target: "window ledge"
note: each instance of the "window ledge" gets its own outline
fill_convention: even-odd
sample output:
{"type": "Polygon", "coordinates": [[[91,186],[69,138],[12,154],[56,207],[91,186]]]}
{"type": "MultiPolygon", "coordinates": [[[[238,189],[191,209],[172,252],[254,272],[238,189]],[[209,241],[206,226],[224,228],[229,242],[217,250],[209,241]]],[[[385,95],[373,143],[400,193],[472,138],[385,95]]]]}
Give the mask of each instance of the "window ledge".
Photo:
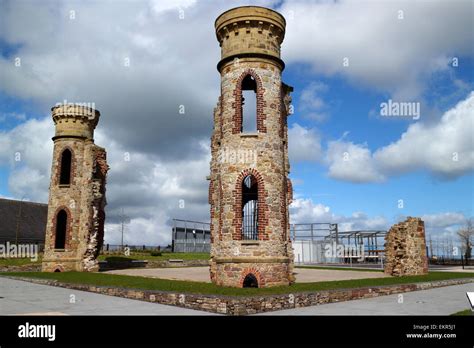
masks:
{"type": "Polygon", "coordinates": [[[241,245],[251,246],[254,245],[258,245],[256,246],[260,245],[260,241],[256,240],[243,240],[242,242],[241,240],[241,245]]]}
{"type": "Polygon", "coordinates": [[[64,252],[67,250],[65,249],[54,249],[54,252],[64,252]]]}
{"type": "Polygon", "coordinates": [[[70,186],[70,184],[59,184],[59,187],[62,188],[69,188],[70,186]]]}
{"type": "Polygon", "coordinates": [[[254,133],[240,133],[240,137],[245,138],[257,138],[259,134],[260,133],[256,132],[254,133]]]}

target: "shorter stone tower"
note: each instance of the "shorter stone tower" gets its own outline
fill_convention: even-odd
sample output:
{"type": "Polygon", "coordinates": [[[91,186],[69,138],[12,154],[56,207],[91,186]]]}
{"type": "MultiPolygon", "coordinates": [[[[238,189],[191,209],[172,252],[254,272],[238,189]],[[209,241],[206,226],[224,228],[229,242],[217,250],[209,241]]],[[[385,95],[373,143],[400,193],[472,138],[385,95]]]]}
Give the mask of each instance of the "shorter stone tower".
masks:
{"type": "Polygon", "coordinates": [[[49,193],[48,216],[42,270],[48,272],[75,271],[98,271],[97,257],[103,244],[105,214],[104,209],[106,204],[105,193],[106,176],[108,169],[105,149],[94,144],[93,134],[100,116],[100,112],[89,107],[75,104],[56,105],[52,110],[52,116],[56,129],[53,139],[54,143],[53,160],[49,193]]]}

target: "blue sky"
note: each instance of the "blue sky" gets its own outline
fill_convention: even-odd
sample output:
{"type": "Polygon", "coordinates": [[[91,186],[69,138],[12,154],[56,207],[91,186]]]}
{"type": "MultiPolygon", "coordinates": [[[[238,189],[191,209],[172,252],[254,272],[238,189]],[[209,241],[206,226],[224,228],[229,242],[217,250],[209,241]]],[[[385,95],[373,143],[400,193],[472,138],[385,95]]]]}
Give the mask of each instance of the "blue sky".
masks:
{"type": "MultiPolygon", "coordinates": [[[[429,232],[439,238],[454,238],[455,231],[473,214],[474,154],[473,144],[474,56],[470,1],[440,1],[262,1],[236,1],[235,6],[253,4],[274,8],[287,18],[287,30],[281,53],[286,65],[282,80],[294,87],[293,99],[294,113],[289,119],[290,158],[296,199],[292,207],[292,222],[339,222],[343,229],[386,229],[407,215],[424,217],[429,232]],[[380,104],[389,101],[420,103],[420,119],[380,116],[380,104]],[[453,152],[458,152],[459,160],[455,162],[450,158],[453,152]],[[342,159],[345,152],[350,157],[346,163],[342,159]],[[399,200],[403,200],[403,209],[398,208],[399,200]]],[[[49,109],[60,101],[94,102],[102,114],[95,141],[106,148],[111,169],[108,181],[107,229],[106,241],[118,242],[118,216],[122,208],[131,219],[126,237],[128,243],[165,243],[169,241],[170,222],[173,217],[209,221],[206,176],[209,172],[209,140],[212,130],[212,112],[219,94],[219,77],[216,67],[220,53],[213,26],[215,18],[230,6],[224,0],[196,1],[192,0],[120,2],[98,1],[44,1],[40,7],[33,1],[0,1],[0,196],[46,202],[50,175],[53,127],[49,109]],[[177,106],[185,104],[188,115],[177,117],[177,106]],[[187,202],[185,210],[177,207],[180,200],[187,202]],[[124,153],[130,153],[132,160],[124,163],[124,153]],[[16,153],[23,155],[20,163],[13,160],[16,153]],[[128,68],[122,64],[127,57],[132,62],[128,68]],[[21,67],[15,67],[15,58],[21,58],[21,67]],[[179,19],[180,9],[186,15],[179,19]]]]}
{"type": "MultiPolygon", "coordinates": [[[[449,180],[431,175],[427,170],[421,169],[411,173],[398,176],[381,183],[361,183],[343,182],[327,177],[325,166],[305,161],[292,166],[292,178],[302,180],[304,184],[295,186],[295,192],[303,197],[312,198],[324,204],[332,207],[340,213],[348,215],[354,211],[354,202],[361,202],[364,211],[370,215],[385,215],[393,218],[400,214],[413,215],[433,214],[443,211],[453,211],[460,212],[468,216],[472,215],[474,200],[472,188],[474,183],[473,171],[462,176],[449,180]],[[403,210],[398,208],[398,199],[403,199],[406,204],[403,210]]],[[[418,122],[408,118],[385,118],[379,115],[371,116],[371,110],[378,110],[380,104],[391,97],[385,93],[359,88],[339,77],[310,76],[301,73],[302,68],[299,64],[288,65],[284,75],[286,82],[305,87],[316,79],[327,86],[327,91],[322,95],[329,105],[325,111],[329,116],[324,121],[318,122],[304,117],[304,112],[296,112],[289,120],[289,124],[297,123],[305,127],[317,127],[324,141],[341,138],[345,132],[349,132],[348,138],[357,143],[366,143],[371,151],[396,141],[412,122],[418,122]]],[[[448,110],[460,101],[466,98],[466,94],[457,93],[460,89],[451,81],[459,79],[472,86],[474,82],[473,75],[474,68],[472,57],[461,57],[463,63],[460,67],[452,68],[433,79],[425,93],[424,101],[428,109],[435,106],[442,111],[448,110]],[[438,92],[450,97],[446,100],[441,101],[437,99],[438,92]]],[[[302,91],[301,87],[295,89],[292,100],[299,100],[302,91]]],[[[437,117],[434,112],[423,113],[423,103],[421,117],[437,117]]]]}

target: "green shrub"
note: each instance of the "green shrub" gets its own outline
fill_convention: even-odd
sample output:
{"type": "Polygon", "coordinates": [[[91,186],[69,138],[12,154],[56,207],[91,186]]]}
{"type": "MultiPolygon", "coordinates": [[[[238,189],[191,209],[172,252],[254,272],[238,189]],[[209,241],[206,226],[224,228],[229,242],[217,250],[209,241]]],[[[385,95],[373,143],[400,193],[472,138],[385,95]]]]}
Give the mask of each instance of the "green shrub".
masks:
{"type": "Polygon", "coordinates": [[[158,251],[153,251],[149,254],[152,256],[162,256],[162,253],[158,251]]]}

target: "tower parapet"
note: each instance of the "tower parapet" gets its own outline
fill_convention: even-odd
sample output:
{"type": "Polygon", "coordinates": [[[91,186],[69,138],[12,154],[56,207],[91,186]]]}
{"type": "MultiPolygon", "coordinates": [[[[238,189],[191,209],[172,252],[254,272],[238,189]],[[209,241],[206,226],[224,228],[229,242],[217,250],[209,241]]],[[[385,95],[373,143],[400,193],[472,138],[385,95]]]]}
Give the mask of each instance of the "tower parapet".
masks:
{"type": "Polygon", "coordinates": [[[282,71],[284,67],[284,63],[280,58],[280,46],[284,38],[286,21],[282,15],[270,9],[254,6],[245,6],[232,9],[223,13],[216,19],[215,23],[216,35],[221,47],[221,60],[218,65],[219,70],[226,62],[234,60],[236,58],[255,57],[259,57],[273,60],[279,64],[282,71]]]}
{"type": "Polygon", "coordinates": [[[53,122],[54,122],[56,131],[53,139],[63,137],[79,137],[89,139],[93,139],[94,131],[98,123],[100,116],[100,112],[88,106],[70,103],[71,104],[61,104],[56,106],[51,109],[53,122]]]}

